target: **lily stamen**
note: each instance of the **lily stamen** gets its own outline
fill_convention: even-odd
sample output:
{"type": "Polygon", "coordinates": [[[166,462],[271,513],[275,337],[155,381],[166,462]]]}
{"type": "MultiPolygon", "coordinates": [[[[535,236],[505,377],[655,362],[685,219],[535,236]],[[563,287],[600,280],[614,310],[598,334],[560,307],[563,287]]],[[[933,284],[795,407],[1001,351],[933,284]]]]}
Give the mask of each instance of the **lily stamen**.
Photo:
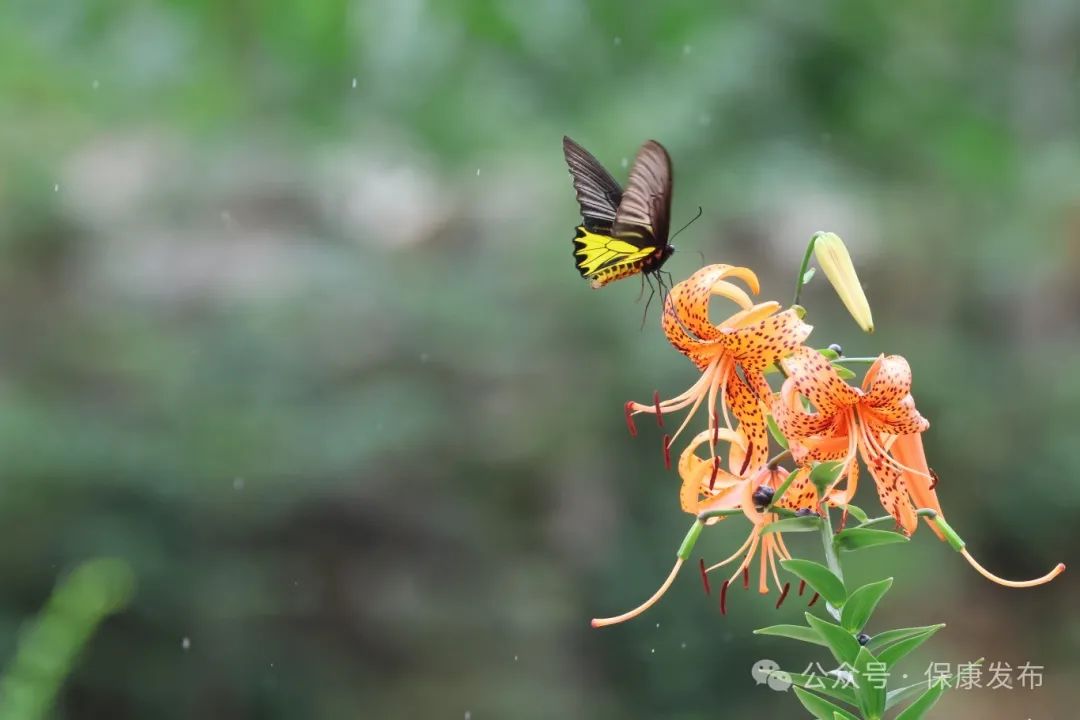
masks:
{"type": "Polygon", "coordinates": [[[632,619],[642,614],[656,603],[666,592],[670,587],[682,566],[684,562],[683,558],[678,558],[665,581],[652,596],[638,607],[620,615],[612,617],[592,619],[590,625],[595,628],[603,627],[621,623],[632,619]]]}

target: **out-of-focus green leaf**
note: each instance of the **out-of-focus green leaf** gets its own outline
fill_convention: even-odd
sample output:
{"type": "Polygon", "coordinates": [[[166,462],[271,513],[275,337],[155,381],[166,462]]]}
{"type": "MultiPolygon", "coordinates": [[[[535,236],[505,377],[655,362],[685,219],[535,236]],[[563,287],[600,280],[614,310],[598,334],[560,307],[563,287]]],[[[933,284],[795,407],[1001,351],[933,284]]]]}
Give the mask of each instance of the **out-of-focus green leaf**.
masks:
{"type": "Polygon", "coordinates": [[[825,566],[813,561],[800,559],[781,560],[782,567],[804,580],[829,603],[836,607],[841,607],[846,598],[846,592],[842,581],[825,566]]]}

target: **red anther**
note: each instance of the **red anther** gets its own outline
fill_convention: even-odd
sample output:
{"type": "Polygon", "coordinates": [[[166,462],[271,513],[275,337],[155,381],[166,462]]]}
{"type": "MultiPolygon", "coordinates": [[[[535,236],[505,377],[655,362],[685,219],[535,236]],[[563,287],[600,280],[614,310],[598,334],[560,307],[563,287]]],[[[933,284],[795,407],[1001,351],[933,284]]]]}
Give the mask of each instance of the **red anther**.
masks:
{"type": "Polygon", "coordinates": [[[702,557],[699,562],[700,573],[706,594],[709,595],[711,594],[711,589],[706,570],[705,562],[702,557]]]}
{"type": "Polygon", "coordinates": [[[660,427],[664,426],[662,413],[660,401],[659,392],[654,390],[654,395],[653,397],[655,408],[657,422],[660,427]]]}
{"type": "Polygon", "coordinates": [[[721,587],[720,596],[720,611],[722,615],[726,615],[727,608],[726,607],[726,599],[728,586],[730,581],[725,580],[721,587]]]}
{"type": "Polygon", "coordinates": [[[931,482],[929,486],[929,490],[934,491],[938,483],[939,479],[938,475],[933,469],[929,469],[929,473],[931,477],[931,482]]]}
{"type": "Polygon", "coordinates": [[[712,472],[710,478],[709,486],[709,490],[712,491],[720,468],[720,462],[719,458],[715,457],[713,459],[713,467],[712,472]]]}
{"type": "Polygon", "coordinates": [[[790,582],[786,582],[781,592],[775,607],[778,610],[785,599],[790,589],[790,582]]]}
{"type": "Polygon", "coordinates": [[[750,575],[749,567],[744,567],[742,572],[743,574],[743,585],[744,589],[749,589],[750,575]]]}
{"type": "Polygon", "coordinates": [[[805,580],[800,580],[798,591],[798,595],[801,596],[803,595],[806,587],[806,584],[805,580]]]}
{"type": "Polygon", "coordinates": [[[848,516],[848,510],[849,509],[845,508],[842,513],[840,522],[837,532],[841,531],[845,528],[848,516]]]}
{"type": "Polygon", "coordinates": [[[739,473],[740,477],[744,475],[748,468],[753,451],[753,443],[749,441],[744,460],[739,473]]]}
{"type": "Polygon", "coordinates": [[[711,415],[712,417],[712,427],[714,431],[714,441],[719,441],[719,417],[716,411],[714,410],[711,415]]]}
{"type": "Polygon", "coordinates": [[[808,604],[807,607],[811,607],[815,604],[819,597],[819,593],[815,592],[808,604]]]}
{"type": "Polygon", "coordinates": [[[627,426],[631,436],[636,438],[637,434],[637,430],[633,418],[633,401],[627,401],[625,404],[624,409],[627,426]]]}
{"type": "Polygon", "coordinates": [[[663,437],[663,448],[665,468],[671,470],[671,460],[670,445],[671,439],[669,435],[665,434],[663,437]]]}

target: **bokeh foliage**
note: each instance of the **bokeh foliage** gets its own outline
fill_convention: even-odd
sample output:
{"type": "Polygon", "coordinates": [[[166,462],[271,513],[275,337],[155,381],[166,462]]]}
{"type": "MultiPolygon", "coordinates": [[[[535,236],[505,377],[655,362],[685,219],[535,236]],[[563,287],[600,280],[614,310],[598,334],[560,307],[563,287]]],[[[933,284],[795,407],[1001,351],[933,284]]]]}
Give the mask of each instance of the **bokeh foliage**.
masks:
{"type": "MultiPolygon", "coordinates": [[[[851,245],[874,309],[877,334],[862,337],[820,278],[804,294],[818,343],[840,342],[851,355],[901,351],[913,363],[919,407],[933,423],[925,441],[949,517],[988,566],[1017,577],[1039,574],[1077,547],[1080,314],[1080,97],[1076,83],[1080,9],[1070,2],[534,2],[383,0],[376,2],[11,2],[0,4],[0,514],[6,537],[0,560],[0,657],[13,657],[18,627],[44,604],[59,574],[90,556],[123,557],[138,579],[138,594],[92,638],[61,694],[56,717],[675,717],[791,713],[794,700],[752,686],[750,663],[791,651],[749,633],[800,611],[738,593],[725,619],[688,576],[652,615],[627,627],[591,632],[586,619],[636,603],[663,575],[686,524],[659,455],[659,431],[626,438],[621,403],[685,388],[692,370],[641,317],[633,280],[593,293],[579,281],[568,257],[576,208],[558,146],[563,132],[586,144],[617,174],[647,136],[664,141],[676,161],[675,223],[704,207],[668,268],[683,276],[706,260],[750,265],[762,275],[766,296],[787,301],[804,244],[813,230],[835,230],[851,245]]],[[[908,545],[874,554],[898,579],[879,615],[891,626],[946,622],[932,660],[1032,661],[1048,668],[1041,691],[952,693],[939,704],[945,717],[1069,716],[1080,634],[1072,576],[1025,594],[988,586],[927,532],[908,545]]],[[[698,549],[718,556],[735,538],[719,528],[698,549]]]]}

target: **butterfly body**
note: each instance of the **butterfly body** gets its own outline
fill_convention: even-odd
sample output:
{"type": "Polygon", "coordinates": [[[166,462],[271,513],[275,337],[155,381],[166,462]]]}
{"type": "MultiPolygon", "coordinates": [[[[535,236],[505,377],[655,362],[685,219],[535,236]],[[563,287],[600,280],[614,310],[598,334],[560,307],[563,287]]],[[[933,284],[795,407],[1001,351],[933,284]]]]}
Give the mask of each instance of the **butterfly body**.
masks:
{"type": "Polygon", "coordinates": [[[625,277],[657,273],[673,252],[668,237],[672,183],[671,160],[662,145],[650,140],[641,147],[632,167],[625,192],[602,165],[587,151],[568,137],[563,137],[564,152],[584,220],[576,229],[573,254],[578,271],[595,289],[625,277]]]}

